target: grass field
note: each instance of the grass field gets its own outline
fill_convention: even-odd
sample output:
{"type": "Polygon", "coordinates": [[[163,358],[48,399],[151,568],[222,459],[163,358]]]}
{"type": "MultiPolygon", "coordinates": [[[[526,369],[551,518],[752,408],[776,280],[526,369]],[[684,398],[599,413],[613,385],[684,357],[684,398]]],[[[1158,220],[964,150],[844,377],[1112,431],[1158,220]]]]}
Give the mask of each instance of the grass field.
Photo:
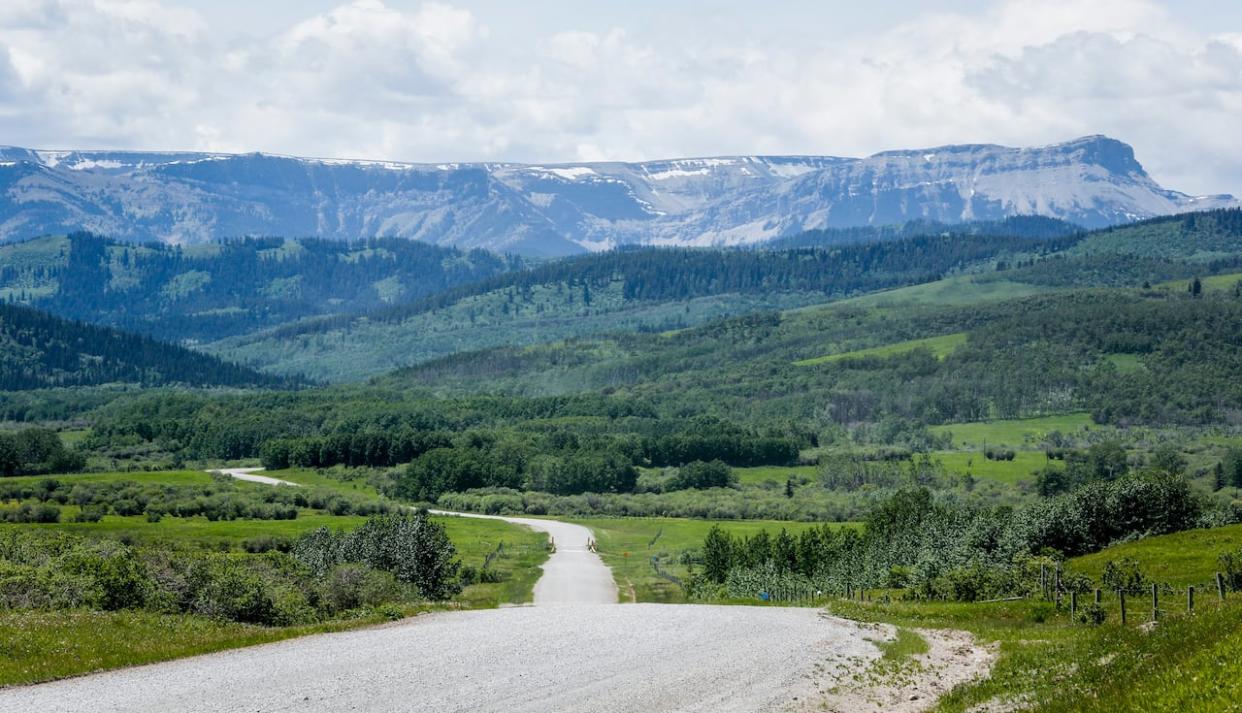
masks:
{"type": "Polygon", "coordinates": [[[1069,564],[1072,571],[1083,573],[1098,579],[1107,561],[1128,558],[1138,562],[1142,571],[1152,580],[1179,586],[1210,583],[1219,569],[1218,557],[1225,552],[1242,551],[1242,524],[1227,527],[1189,531],[1148,538],[1113,546],[1101,552],[1072,559],[1069,564]]]}
{"type": "Polygon", "coordinates": [[[914,304],[952,306],[974,304],[978,302],[1018,298],[1050,291],[1050,288],[1030,284],[994,279],[990,280],[971,275],[961,275],[919,285],[871,293],[844,301],[850,305],[884,307],[914,304]]]}
{"type": "Polygon", "coordinates": [[[1182,712],[1211,713],[1239,710],[1242,689],[1242,597],[1224,606],[1204,606],[1194,617],[1170,616],[1152,630],[1135,623],[1122,627],[1110,622],[1098,627],[1072,623],[1065,612],[1057,613],[1050,603],[1026,601],[969,604],[938,602],[907,602],[888,604],[840,602],[829,605],[831,613],[864,621],[882,621],[902,627],[947,628],[971,631],[979,640],[995,645],[1000,655],[988,678],[959,686],[940,700],[934,710],[947,712],[1021,710],[1060,713],[1182,712]]]}
{"type": "Polygon", "coordinates": [[[169,485],[206,485],[214,482],[213,476],[207,472],[183,470],[184,471],[131,471],[24,476],[6,477],[4,481],[10,483],[39,482],[50,478],[66,482],[96,483],[118,481],[132,481],[144,484],[169,485]]]}
{"type": "Polygon", "coordinates": [[[1107,354],[1105,359],[1115,365],[1120,373],[1132,373],[1144,368],[1144,364],[1142,359],[1139,355],[1131,354],[1107,354]]]}
{"type": "Polygon", "coordinates": [[[1093,423],[1087,413],[1074,413],[1025,419],[1004,420],[938,425],[929,428],[934,433],[951,433],[954,446],[960,448],[979,448],[989,445],[1000,445],[1014,447],[1037,443],[1050,432],[1057,431],[1067,435],[1086,429],[1104,428],[1093,423]]]}
{"type": "Polygon", "coordinates": [[[795,535],[807,528],[818,526],[814,523],[756,520],[719,522],[673,518],[588,518],[572,520],[593,530],[601,558],[612,569],[622,601],[657,602],[685,601],[681,587],[656,573],[652,557],[658,560],[663,571],[675,577],[685,578],[690,569],[679,561],[683,552],[700,550],[705,537],[712,526],[718,524],[726,531],[736,536],[749,536],[766,529],[772,536],[784,529],[795,535]]]}
{"type": "MultiPolygon", "coordinates": [[[[1164,601],[1160,623],[1152,627],[1145,603],[1132,603],[1128,625],[1120,626],[1115,597],[1107,593],[1103,602],[1109,618],[1099,627],[1071,621],[1065,606],[1036,600],[971,603],[902,601],[889,604],[836,601],[828,605],[832,613],[864,621],[881,621],[903,627],[963,629],[998,648],[999,658],[987,679],[963,685],[938,701],[937,711],[1028,710],[1050,713],[1193,712],[1242,711],[1242,596],[1232,595],[1222,606],[1213,593],[1204,591],[1193,615],[1185,613],[1184,597],[1164,601]]],[[[1217,553],[1242,547],[1242,525],[1149,538],[1112,547],[1097,554],[1072,560],[1068,569],[1098,577],[1104,561],[1129,557],[1140,561],[1145,572],[1156,580],[1182,585],[1209,580],[1215,570],[1217,553]]]]}
{"type": "MultiPolygon", "coordinates": [[[[1206,291],[1220,291],[1233,290],[1238,282],[1242,282],[1242,271],[1224,274],[1200,277],[1201,287],[1206,291]]],[[[1167,281],[1153,286],[1158,289],[1182,292],[1186,292],[1193,279],[1180,279],[1167,281]]]]}
{"type": "MultiPolygon", "coordinates": [[[[375,497],[380,497],[378,491],[364,480],[348,480],[321,474],[314,469],[295,468],[283,470],[264,471],[263,475],[291,482],[310,487],[319,487],[328,489],[348,495],[363,495],[375,497]]],[[[347,471],[341,470],[342,475],[347,471]]]]}
{"type": "Polygon", "coordinates": [[[820,474],[820,466],[766,466],[733,468],[733,472],[738,478],[739,485],[761,486],[768,484],[783,487],[789,478],[800,479],[814,479],[820,474]]]}
{"type": "MultiPolygon", "coordinates": [[[[0,525],[67,532],[85,536],[104,536],[120,538],[135,542],[167,542],[190,543],[211,546],[238,547],[245,541],[265,536],[293,537],[322,526],[337,529],[352,529],[366,520],[360,516],[336,516],[303,512],[294,520],[253,520],[211,521],[201,517],[188,518],[166,517],[156,523],[148,522],[145,516],[107,516],[97,523],[66,522],[34,525],[0,525]]],[[[529,600],[541,564],[546,558],[546,536],[523,527],[493,520],[438,516],[433,520],[443,524],[463,563],[479,568],[487,555],[504,543],[501,555],[495,558],[493,567],[507,579],[499,583],[472,585],[459,596],[460,600],[472,606],[495,606],[502,603],[520,603],[529,600]]]]}
{"type": "MultiPolygon", "coordinates": [[[[382,622],[386,617],[378,614],[308,626],[264,627],[212,620],[190,615],[165,615],[141,611],[106,612],[84,611],[21,611],[0,614],[0,686],[44,681],[98,670],[152,662],[382,622]]],[[[443,525],[463,564],[479,569],[491,554],[490,569],[500,575],[500,582],[470,584],[450,602],[401,606],[404,616],[432,609],[491,607],[528,602],[548,555],[547,535],[496,520],[437,516],[432,518],[443,525]]],[[[291,538],[320,526],[346,530],[366,521],[362,516],[334,516],[301,509],[296,520],[252,520],[210,521],[202,517],[167,517],[151,523],[143,516],[107,516],[95,523],[13,524],[0,525],[0,533],[9,528],[64,532],[87,537],[113,537],[136,543],[170,543],[188,546],[235,549],[247,540],[266,536],[291,538]]],[[[201,471],[131,472],[56,476],[90,482],[125,480],[172,485],[212,484],[212,476],[201,471]]],[[[374,493],[369,486],[330,479],[311,471],[281,471],[276,476],[305,484],[365,495],[374,493]]],[[[267,488],[262,484],[238,483],[239,488],[267,488]]],[[[62,512],[67,520],[77,508],[66,506],[62,512]]]]}
{"type": "Polygon", "coordinates": [[[988,460],[981,451],[936,451],[931,454],[933,459],[941,462],[949,473],[964,474],[968,472],[975,477],[1011,484],[1030,479],[1033,472],[1047,465],[1047,456],[1041,451],[1016,451],[1014,460],[1008,461],[988,460]]]}
{"type": "Polygon", "coordinates": [[[922,348],[930,350],[936,358],[941,360],[966,343],[967,335],[963,331],[939,336],[905,341],[887,345],[858,350],[827,355],[793,362],[796,366],[811,366],[845,360],[872,357],[885,357],[908,352],[922,348]]]}

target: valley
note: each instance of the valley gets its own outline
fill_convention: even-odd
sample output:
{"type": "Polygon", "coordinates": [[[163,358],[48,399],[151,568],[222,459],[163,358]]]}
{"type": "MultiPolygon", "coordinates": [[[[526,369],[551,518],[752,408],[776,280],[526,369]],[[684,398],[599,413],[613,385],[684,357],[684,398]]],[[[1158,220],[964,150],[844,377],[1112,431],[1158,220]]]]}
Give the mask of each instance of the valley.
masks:
{"type": "Polygon", "coordinates": [[[1242,145],[1233,138],[1242,97],[1242,6],[1203,1],[657,2],[23,0],[0,8],[0,387],[0,712],[223,713],[544,713],[1242,713],[1242,145]]]}
{"type": "MultiPolygon", "coordinates": [[[[991,234],[970,227],[819,247],[718,251],[647,248],[543,262],[417,248],[436,269],[424,285],[392,248],[279,240],[223,246],[198,283],[175,252],[142,253],[89,235],[10,246],[9,301],[1,313],[11,385],[0,400],[1,632],[17,644],[0,663],[0,698],[54,709],[83,694],[130,711],[111,691],[143,685],[153,710],[202,698],[199,682],[236,676],[241,696],[202,704],[203,711],[267,705],[328,675],[389,680],[397,669],[383,654],[396,645],[430,670],[507,666],[516,678],[493,678],[474,698],[424,682],[338,690],[373,707],[406,695],[483,709],[501,697],[536,707],[549,700],[722,709],[918,700],[946,711],[982,704],[1060,711],[1086,686],[1123,708],[1130,691],[1097,683],[1141,669],[1142,652],[1159,651],[1173,671],[1225,647],[1236,608],[1242,445],[1237,279],[1242,257],[1242,222],[1229,210],[1163,218],[1096,231],[991,234]],[[54,274],[75,274],[73,253],[103,248],[115,294],[88,316],[54,274]],[[714,651],[710,670],[732,672],[727,705],[684,683],[712,679],[705,671],[646,664],[680,648],[714,651]],[[1119,622],[1120,590],[1136,602],[1155,584],[1165,602],[1158,638],[1139,640],[1143,605],[1119,622]],[[382,291],[349,266],[385,251],[392,277],[382,291]],[[232,305],[247,310],[225,330],[186,317],[232,305]],[[354,296],[336,305],[323,297],[341,262],[354,296]],[[647,683],[596,685],[600,672],[620,665],[647,683]],[[153,666],[31,687],[15,686],[148,663],[153,666]],[[307,656],[323,662],[306,676],[274,673],[307,656]],[[243,266],[255,276],[240,293],[222,275],[243,266]],[[590,636],[634,642],[604,656],[590,636]],[[561,686],[530,686],[569,667],[575,675],[561,686]],[[300,302],[273,288],[293,278],[299,277],[300,302]],[[1187,586],[1197,588],[1200,614],[1186,613],[1187,586]],[[560,604],[574,610],[552,623],[542,610],[560,604]],[[323,652],[351,650],[349,669],[323,652]],[[770,653],[772,668],[754,666],[753,651],[770,653]],[[128,312],[121,294],[148,301],[128,312]]],[[[332,696],[303,695],[305,710],[330,709],[332,696]]]]}

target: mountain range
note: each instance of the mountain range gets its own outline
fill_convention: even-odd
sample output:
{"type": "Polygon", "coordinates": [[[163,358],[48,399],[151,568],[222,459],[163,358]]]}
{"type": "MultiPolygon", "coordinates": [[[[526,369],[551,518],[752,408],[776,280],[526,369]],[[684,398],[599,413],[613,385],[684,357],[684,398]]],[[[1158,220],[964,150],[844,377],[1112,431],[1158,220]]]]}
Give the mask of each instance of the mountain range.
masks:
{"type": "Polygon", "coordinates": [[[1049,146],[1023,149],[979,144],[884,152],[862,159],[821,156],[741,156],[624,163],[531,164],[487,163],[417,164],[242,154],[40,150],[0,147],[0,242],[81,229],[128,241],[190,244],[250,235],[300,236],[352,240],[379,236],[416,239],[440,245],[540,256],[561,256],[627,245],[710,246],[758,244],[810,230],[892,225],[918,220],[948,223],[1001,220],[1013,215],[1041,215],[1095,228],[1180,212],[1238,206],[1230,195],[1192,196],[1163,188],[1148,175],[1127,144],[1101,135],[1049,146]]]}

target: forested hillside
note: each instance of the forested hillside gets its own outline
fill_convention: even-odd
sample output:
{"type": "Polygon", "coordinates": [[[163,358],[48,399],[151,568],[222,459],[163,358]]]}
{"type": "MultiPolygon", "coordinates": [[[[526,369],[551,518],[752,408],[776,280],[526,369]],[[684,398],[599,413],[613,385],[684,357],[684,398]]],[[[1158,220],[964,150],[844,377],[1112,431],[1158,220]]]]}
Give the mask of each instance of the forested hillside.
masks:
{"type": "Polygon", "coordinates": [[[1194,296],[1185,290],[1075,291],[1016,299],[982,300],[966,306],[896,302],[886,307],[852,303],[790,313],[748,316],[666,335],[625,335],[458,355],[404,370],[378,382],[384,386],[426,386],[445,392],[505,391],[533,395],[604,389],[648,403],[661,412],[676,413],[690,407],[709,413],[767,421],[784,418],[823,420],[843,425],[892,421],[920,424],[1017,418],[1085,409],[1107,423],[1206,423],[1242,414],[1242,300],[1232,291],[1194,296]]]}
{"type": "Polygon", "coordinates": [[[0,246],[0,301],[27,304],[62,316],[125,329],[171,341],[207,341],[318,315],[360,311],[408,301],[518,267],[521,262],[482,251],[465,252],[402,239],[376,239],[352,243],[308,239],[254,238],[188,247],[123,243],[79,232],[0,246]]]}
{"type": "Polygon", "coordinates": [[[833,247],[772,250],[632,249],[567,259],[501,275],[404,304],[360,315],[323,318],[213,344],[207,349],[279,373],[300,373],[331,380],[352,380],[461,351],[501,345],[518,345],[618,331],[633,332],[668,331],[738,314],[800,306],[893,287],[935,281],[944,275],[1006,260],[1032,260],[1070,247],[1078,235],[1053,239],[961,234],[938,234],[833,247]]]}
{"type": "Polygon", "coordinates": [[[114,329],[65,320],[31,309],[14,305],[0,305],[0,391],[121,383],[148,386],[179,384],[198,386],[279,386],[297,383],[296,379],[266,375],[216,358],[146,337],[124,333],[114,329]]]}
{"type": "Polygon", "coordinates": [[[866,226],[850,228],[834,228],[811,230],[798,234],[776,239],[763,244],[765,249],[778,249],[840,245],[934,235],[950,235],[963,236],[978,235],[1035,239],[1050,239],[1070,236],[1083,231],[1080,226],[1055,218],[1031,215],[1027,216],[1016,216],[996,221],[979,221],[949,224],[925,220],[915,220],[892,226],[866,226]]]}

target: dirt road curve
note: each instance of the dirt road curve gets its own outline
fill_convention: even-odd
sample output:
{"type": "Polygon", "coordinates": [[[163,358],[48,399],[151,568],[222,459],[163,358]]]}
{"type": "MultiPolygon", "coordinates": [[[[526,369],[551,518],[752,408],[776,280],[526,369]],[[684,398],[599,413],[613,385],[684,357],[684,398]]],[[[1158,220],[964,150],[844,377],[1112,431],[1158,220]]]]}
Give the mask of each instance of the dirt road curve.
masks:
{"type": "Polygon", "coordinates": [[[863,637],[868,633],[846,622],[824,619],[808,609],[637,604],[620,606],[528,607],[429,615],[380,628],[312,637],[30,687],[0,691],[0,710],[48,713],[168,713],[198,713],[275,711],[298,713],[433,711],[437,713],[503,711],[510,713],[702,711],[716,713],[782,710],[810,692],[810,676],[818,663],[847,670],[878,653],[863,637]]]}
{"type": "MultiPolygon", "coordinates": [[[[860,676],[880,654],[870,640],[892,634],[821,615],[813,609],[636,604],[620,606],[610,572],[588,547],[589,529],[548,519],[498,518],[549,533],[557,546],[533,592],[536,606],[427,615],[377,628],[312,637],[33,686],[0,690],[0,713],[35,711],[42,713],[253,713],[423,712],[603,713],[823,711],[917,711],[929,706],[946,686],[986,672],[992,656],[974,646],[930,657],[921,673],[894,687],[859,686],[860,676]]],[[[296,485],[254,473],[257,469],[222,470],[232,477],[275,485],[296,485]]]]}
{"type": "Polygon", "coordinates": [[[592,604],[615,604],[618,600],[617,589],[610,570],[604,565],[598,555],[587,547],[593,535],[587,527],[551,520],[452,513],[444,511],[432,510],[435,514],[494,519],[527,526],[550,535],[555,546],[555,550],[543,567],[543,574],[536,584],[533,595],[534,605],[592,604]]]}
{"type": "MultiPolygon", "coordinates": [[[[557,521],[516,517],[506,517],[432,510],[433,514],[500,520],[529,527],[537,531],[548,533],[557,548],[543,567],[543,574],[536,584],[532,598],[536,605],[590,604],[617,604],[617,591],[611,572],[588,546],[593,536],[587,527],[557,521]]],[[[263,468],[234,468],[215,471],[237,479],[271,485],[298,486],[293,482],[256,474],[263,468]]]]}

